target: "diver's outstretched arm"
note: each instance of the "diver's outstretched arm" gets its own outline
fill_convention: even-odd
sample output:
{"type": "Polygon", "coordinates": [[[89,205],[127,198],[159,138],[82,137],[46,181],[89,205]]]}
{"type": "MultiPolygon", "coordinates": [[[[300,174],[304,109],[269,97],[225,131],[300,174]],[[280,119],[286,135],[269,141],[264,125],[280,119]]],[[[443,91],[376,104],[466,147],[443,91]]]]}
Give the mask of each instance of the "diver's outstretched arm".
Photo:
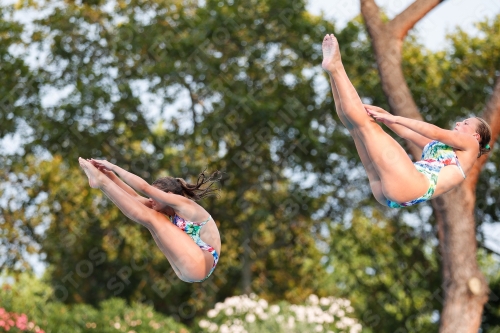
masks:
{"type": "MultiPolygon", "coordinates": [[[[374,119],[383,123],[389,126],[392,125],[398,125],[403,126],[415,132],[432,140],[436,140],[454,148],[461,150],[470,150],[477,149],[478,141],[475,137],[468,134],[447,130],[426,122],[393,115],[389,113],[383,113],[368,109],[367,111],[374,119]]],[[[479,134],[475,133],[478,137],[479,134]]]]}
{"type": "Polygon", "coordinates": [[[94,165],[95,166],[105,175],[117,185],[132,197],[137,200],[144,205],[149,208],[152,208],[150,200],[140,195],[118,177],[114,172],[109,170],[105,168],[94,165]]]}
{"type": "Polygon", "coordinates": [[[181,211],[188,206],[193,205],[193,201],[183,196],[177,195],[178,194],[167,193],[149,184],[139,176],[125,170],[124,169],[105,160],[99,160],[91,159],[91,164],[99,166],[114,172],[123,179],[123,181],[130,185],[135,190],[146,195],[161,204],[168,205],[177,211],[181,211]]]}

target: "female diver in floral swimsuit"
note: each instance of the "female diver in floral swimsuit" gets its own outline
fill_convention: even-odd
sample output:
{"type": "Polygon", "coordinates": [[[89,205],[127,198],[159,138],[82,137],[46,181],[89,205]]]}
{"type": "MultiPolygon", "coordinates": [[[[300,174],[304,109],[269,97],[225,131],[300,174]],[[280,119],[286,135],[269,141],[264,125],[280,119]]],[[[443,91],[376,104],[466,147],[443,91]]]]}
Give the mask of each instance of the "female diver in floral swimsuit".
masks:
{"type": "Polygon", "coordinates": [[[462,182],[473,166],[477,158],[490,151],[489,142],[492,134],[489,126],[483,119],[476,117],[457,122],[454,130],[445,130],[431,124],[407,118],[395,116],[378,107],[363,104],[348,77],[341,61],[338,42],[334,35],[326,35],[323,41],[323,58],[322,67],[329,75],[337,112],[341,121],[347,128],[354,139],[359,156],[367,172],[373,194],[379,203],[395,208],[409,206],[436,197],[449,191],[462,182]],[[422,160],[413,164],[403,148],[374,121],[376,120],[385,124],[398,135],[423,149],[422,160]]]}
{"type": "Polygon", "coordinates": [[[151,186],[141,178],[105,160],[87,160],[79,158],[80,165],[88,176],[90,187],[101,189],[127,217],[143,225],[149,229],[156,243],[168,260],[179,278],[187,282],[202,282],[211,275],[218,261],[221,248],[220,236],[215,222],[205,209],[193,201],[214,193],[216,189],[210,187],[217,179],[217,172],[208,177],[201,173],[196,184],[188,184],[182,178],[165,177],[158,179],[151,186]],[[148,199],[137,194],[134,189],[147,195],[148,199]],[[202,188],[206,183],[210,184],[202,188]]]}

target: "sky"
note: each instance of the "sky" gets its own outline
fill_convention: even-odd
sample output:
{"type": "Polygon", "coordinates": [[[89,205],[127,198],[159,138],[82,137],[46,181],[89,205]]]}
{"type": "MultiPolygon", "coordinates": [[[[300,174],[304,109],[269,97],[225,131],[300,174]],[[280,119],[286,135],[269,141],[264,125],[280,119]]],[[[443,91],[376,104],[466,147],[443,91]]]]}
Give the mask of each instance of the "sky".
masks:
{"type": "MultiPolygon", "coordinates": [[[[434,51],[443,49],[446,44],[445,38],[447,33],[454,31],[458,26],[469,33],[476,32],[474,24],[487,18],[492,18],[500,13],[500,0],[446,0],[437,6],[424,17],[415,27],[417,33],[422,39],[423,44],[428,48],[434,51]]],[[[314,14],[320,14],[322,10],[327,18],[332,19],[341,29],[349,21],[360,13],[360,5],[358,0],[310,0],[307,9],[314,14]]],[[[376,4],[380,6],[391,19],[415,1],[412,0],[376,0],[376,4]]]]}

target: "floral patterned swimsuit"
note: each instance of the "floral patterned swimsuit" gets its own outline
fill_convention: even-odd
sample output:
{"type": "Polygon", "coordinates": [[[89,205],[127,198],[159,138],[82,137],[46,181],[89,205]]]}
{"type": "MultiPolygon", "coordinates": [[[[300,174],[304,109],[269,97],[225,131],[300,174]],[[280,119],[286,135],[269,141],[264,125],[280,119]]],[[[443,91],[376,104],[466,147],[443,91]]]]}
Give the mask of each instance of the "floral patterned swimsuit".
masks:
{"type": "Polygon", "coordinates": [[[172,220],[171,218],[172,223],[178,227],[182,230],[203,250],[211,253],[214,258],[214,262],[212,268],[209,273],[204,279],[197,281],[191,281],[194,282],[202,282],[206,280],[210,276],[214,270],[219,260],[219,256],[215,249],[209,245],[204,242],[200,237],[200,231],[203,226],[212,218],[211,216],[206,220],[202,222],[195,222],[187,221],[181,217],[176,214],[175,215],[172,220]]]}
{"type": "Polygon", "coordinates": [[[453,148],[439,141],[432,141],[424,147],[421,160],[414,163],[415,168],[429,179],[430,185],[426,193],[418,198],[407,202],[401,203],[394,202],[387,199],[387,205],[392,208],[398,208],[415,205],[416,204],[430,199],[435,191],[440,170],[445,166],[450,165],[455,165],[459,168],[465,180],[466,177],[453,148]]]}

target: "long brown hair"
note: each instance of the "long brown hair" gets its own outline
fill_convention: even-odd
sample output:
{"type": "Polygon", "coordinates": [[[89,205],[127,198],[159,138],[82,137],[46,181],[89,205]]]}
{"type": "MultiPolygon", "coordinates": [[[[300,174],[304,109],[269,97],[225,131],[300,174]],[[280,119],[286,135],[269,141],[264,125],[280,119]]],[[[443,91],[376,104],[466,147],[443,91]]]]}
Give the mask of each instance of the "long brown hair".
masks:
{"type": "Polygon", "coordinates": [[[478,153],[478,158],[483,155],[488,153],[492,149],[489,147],[489,143],[491,139],[491,129],[488,123],[483,119],[479,117],[476,117],[480,122],[476,129],[476,132],[480,135],[481,139],[479,142],[480,148],[479,155],[478,153]]]}
{"type": "Polygon", "coordinates": [[[182,178],[176,178],[168,176],[159,178],[152,183],[153,186],[165,192],[170,192],[187,197],[195,201],[199,200],[211,195],[217,195],[220,189],[212,186],[221,179],[221,172],[217,171],[213,172],[212,174],[207,176],[204,171],[198,175],[197,183],[193,184],[187,182],[182,178]]]}

